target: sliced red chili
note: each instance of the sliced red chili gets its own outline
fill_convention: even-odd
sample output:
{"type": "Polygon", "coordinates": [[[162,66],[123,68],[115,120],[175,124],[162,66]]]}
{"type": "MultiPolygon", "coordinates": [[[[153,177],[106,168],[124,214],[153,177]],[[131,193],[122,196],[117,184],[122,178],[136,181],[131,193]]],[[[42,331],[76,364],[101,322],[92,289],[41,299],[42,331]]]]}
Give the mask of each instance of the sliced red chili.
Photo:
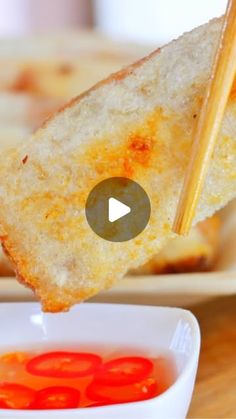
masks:
{"type": "Polygon", "coordinates": [[[96,381],[102,384],[114,386],[118,386],[123,385],[135,383],[144,379],[148,377],[152,373],[153,369],[153,363],[149,359],[142,357],[122,357],[110,361],[102,365],[96,375],[96,381]]]}
{"type": "Polygon", "coordinates": [[[11,409],[29,409],[34,401],[36,392],[31,388],[20,384],[10,383],[2,383],[0,386],[0,408],[11,409]]]}
{"type": "Polygon", "coordinates": [[[31,408],[36,410],[50,409],[62,409],[77,408],[79,404],[80,397],[80,393],[78,390],[71,387],[61,386],[51,386],[53,387],[48,387],[40,390],[36,392],[35,402],[31,408]]]}
{"type": "Polygon", "coordinates": [[[157,381],[151,377],[136,383],[127,385],[119,386],[114,386],[104,385],[99,383],[95,380],[87,387],[86,394],[89,399],[104,404],[125,403],[138,401],[145,400],[155,397],[159,394],[158,389],[157,381]]]}
{"type": "Polygon", "coordinates": [[[64,378],[71,378],[80,377],[92,374],[94,374],[100,365],[102,361],[101,357],[97,355],[89,353],[65,352],[59,351],[57,352],[53,352],[47,353],[37,356],[33,358],[26,364],[26,368],[28,372],[34,375],[47,377],[64,378]]]}

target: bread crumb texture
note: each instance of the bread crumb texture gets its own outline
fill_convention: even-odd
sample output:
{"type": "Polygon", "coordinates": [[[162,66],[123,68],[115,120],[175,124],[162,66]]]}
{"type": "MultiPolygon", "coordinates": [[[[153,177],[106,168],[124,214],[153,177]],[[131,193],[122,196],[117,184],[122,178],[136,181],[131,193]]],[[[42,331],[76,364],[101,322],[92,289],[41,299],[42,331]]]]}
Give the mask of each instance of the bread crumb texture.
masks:
{"type": "MultiPolygon", "coordinates": [[[[171,229],[189,156],[195,128],[219,35],[222,21],[217,19],[185,35],[138,63],[100,83],[87,93],[75,99],[65,108],[53,117],[23,146],[16,148],[1,156],[0,173],[0,220],[3,246],[14,264],[19,280],[34,289],[41,301],[45,311],[55,311],[66,310],[72,305],[94,295],[100,290],[108,288],[129,270],[144,263],[174,236],[171,229]],[[124,176],[139,182],[149,195],[152,209],[150,221],[147,227],[136,239],[121,243],[108,242],[95,235],[88,225],[85,216],[85,202],[90,191],[98,182],[113,176],[124,176]]],[[[195,219],[195,223],[211,215],[236,195],[236,100],[233,88],[204,189],[195,219]]]]}

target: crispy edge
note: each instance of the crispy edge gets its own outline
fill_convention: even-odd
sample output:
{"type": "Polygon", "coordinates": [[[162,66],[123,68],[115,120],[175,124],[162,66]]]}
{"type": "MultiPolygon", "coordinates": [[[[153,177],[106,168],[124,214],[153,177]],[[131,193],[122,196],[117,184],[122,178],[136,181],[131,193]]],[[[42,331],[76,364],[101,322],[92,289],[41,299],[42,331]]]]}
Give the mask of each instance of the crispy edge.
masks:
{"type": "MultiPolygon", "coordinates": [[[[100,290],[97,288],[84,288],[77,292],[69,288],[62,288],[62,290],[58,289],[58,286],[54,286],[53,283],[48,284],[48,278],[38,277],[30,274],[30,265],[35,262],[32,260],[28,261],[28,255],[22,257],[22,249],[18,250],[18,246],[15,240],[14,242],[6,235],[1,236],[2,246],[4,252],[7,256],[14,267],[15,274],[18,281],[25,286],[31,289],[40,301],[44,312],[55,312],[68,311],[71,306],[95,295],[100,290]]],[[[105,287],[108,288],[112,285],[113,280],[107,280],[105,287]]]]}

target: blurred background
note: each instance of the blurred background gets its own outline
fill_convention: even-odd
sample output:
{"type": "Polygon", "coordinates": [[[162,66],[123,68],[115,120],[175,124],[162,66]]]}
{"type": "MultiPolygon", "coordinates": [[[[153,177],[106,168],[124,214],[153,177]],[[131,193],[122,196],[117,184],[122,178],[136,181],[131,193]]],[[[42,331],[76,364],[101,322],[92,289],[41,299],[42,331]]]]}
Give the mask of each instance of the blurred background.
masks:
{"type": "Polygon", "coordinates": [[[149,42],[160,44],[178,36],[182,33],[224,12],[227,0],[108,0],[0,0],[0,36],[14,36],[56,31],[74,28],[96,27],[112,36],[143,42],[149,42]]]}

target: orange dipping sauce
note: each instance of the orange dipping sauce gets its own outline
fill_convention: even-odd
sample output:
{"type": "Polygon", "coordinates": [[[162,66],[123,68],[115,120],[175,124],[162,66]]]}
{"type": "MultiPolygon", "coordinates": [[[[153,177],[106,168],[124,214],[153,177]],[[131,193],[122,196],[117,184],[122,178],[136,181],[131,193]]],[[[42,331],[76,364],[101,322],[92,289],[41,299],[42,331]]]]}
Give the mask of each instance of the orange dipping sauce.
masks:
{"type": "Polygon", "coordinates": [[[176,379],[176,370],[174,361],[170,355],[154,357],[147,357],[139,354],[133,350],[123,351],[112,348],[90,350],[66,349],[50,349],[41,352],[35,351],[16,351],[0,355],[0,409],[54,409],[85,408],[120,403],[126,403],[150,399],[159,395],[169,388],[176,379]]]}

